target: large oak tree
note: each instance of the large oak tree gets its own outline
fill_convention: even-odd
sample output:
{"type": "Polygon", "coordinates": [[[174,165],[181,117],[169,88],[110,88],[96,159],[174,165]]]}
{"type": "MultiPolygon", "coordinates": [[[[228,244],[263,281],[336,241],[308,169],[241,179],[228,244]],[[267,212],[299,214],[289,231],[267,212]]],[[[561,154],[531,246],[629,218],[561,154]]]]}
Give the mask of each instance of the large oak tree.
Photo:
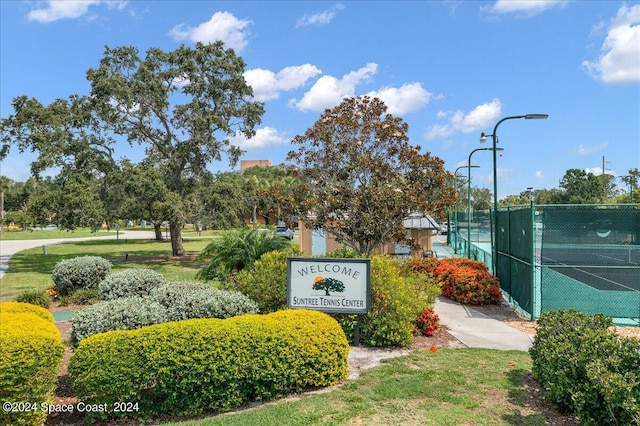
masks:
{"type": "Polygon", "coordinates": [[[291,142],[298,147],[287,155],[298,169],[301,182],[296,195],[300,218],[307,226],[316,229],[322,228],[341,242],[367,255],[385,243],[396,242],[411,242],[402,224],[403,219],[413,212],[438,214],[456,201],[452,174],[444,169],[444,161],[428,153],[421,153],[421,147],[409,144],[408,126],[403,120],[388,114],[386,105],[377,98],[360,97],[345,99],[341,104],[323,114],[303,135],[296,136],[291,142]]]}
{"type": "MultiPolygon", "coordinates": [[[[187,197],[193,190],[197,180],[207,173],[207,168],[212,161],[220,161],[225,152],[233,166],[242,152],[228,141],[230,136],[239,132],[248,137],[253,136],[264,112],[262,104],[252,101],[252,90],[243,77],[245,62],[230,49],[225,49],[222,41],[211,44],[196,43],[195,48],[183,46],[172,52],[165,52],[159,49],[149,49],[142,59],[135,47],[107,48],[98,68],[89,70],[87,75],[92,87],[91,96],[93,107],[104,124],[116,134],[126,136],[130,144],[144,145],[147,161],[161,167],[169,192],[174,199],[187,197]]],[[[181,206],[177,205],[175,211],[168,211],[169,217],[173,255],[183,255],[180,218],[184,217],[181,206]]]]}

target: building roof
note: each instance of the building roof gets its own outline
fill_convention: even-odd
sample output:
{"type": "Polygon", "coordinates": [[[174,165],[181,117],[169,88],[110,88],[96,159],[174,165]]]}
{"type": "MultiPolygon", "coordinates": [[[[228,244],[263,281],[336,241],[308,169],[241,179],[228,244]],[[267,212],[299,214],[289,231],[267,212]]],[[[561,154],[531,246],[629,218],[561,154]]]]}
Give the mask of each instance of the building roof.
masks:
{"type": "Polygon", "coordinates": [[[423,230],[439,230],[440,228],[435,220],[430,215],[417,212],[414,212],[404,219],[403,220],[403,225],[406,229],[423,230]]]}

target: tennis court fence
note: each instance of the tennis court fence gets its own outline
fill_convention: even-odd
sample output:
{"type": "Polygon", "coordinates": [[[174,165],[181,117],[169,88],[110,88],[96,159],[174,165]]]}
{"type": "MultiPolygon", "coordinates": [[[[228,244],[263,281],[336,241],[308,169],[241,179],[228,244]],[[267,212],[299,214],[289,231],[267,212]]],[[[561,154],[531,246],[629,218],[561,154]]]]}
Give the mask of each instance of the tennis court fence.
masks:
{"type": "Polygon", "coordinates": [[[495,225],[498,230],[495,243],[497,262],[493,262],[493,220],[488,220],[490,231],[485,233],[488,214],[479,215],[474,221],[475,213],[468,218],[462,213],[457,235],[453,236],[451,243],[459,254],[485,262],[490,270],[494,268],[506,296],[522,313],[534,320],[546,311],[564,308],[571,308],[588,313],[601,313],[613,318],[614,322],[621,325],[640,325],[640,205],[533,205],[528,206],[514,206],[499,209],[495,225]]]}

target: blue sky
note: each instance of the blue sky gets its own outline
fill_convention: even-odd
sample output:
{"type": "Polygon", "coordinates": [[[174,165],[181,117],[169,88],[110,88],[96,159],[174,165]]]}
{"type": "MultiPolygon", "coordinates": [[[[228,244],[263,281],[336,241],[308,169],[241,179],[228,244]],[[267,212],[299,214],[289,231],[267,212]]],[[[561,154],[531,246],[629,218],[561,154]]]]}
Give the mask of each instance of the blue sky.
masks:
{"type": "MultiPolygon", "coordinates": [[[[284,163],[290,139],[311,127],[325,109],[335,106],[345,97],[361,95],[379,96],[388,105],[390,113],[401,117],[409,124],[412,143],[443,159],[450,172],[467,163],[470,152],[479,146],[480,132],[490,133],[502,117],[532,113],[550,114],[547,120],[508,120],[499,126],[498,188],[499,198],[525,191],[527,187],[555,189],[568,168],[578,168],[601,174],[604,157],[606,173],[621,176],[640,165],[640,2],[598,1],[388,1],[299,1],[135,1],[0,1],[0,114],[3,118],[12,113],[11,100],[20,94],[34,97],[46,104],[73,94],[89,94],[90,87],[85,77],[87,69],[97,67],[106,47],[135,46],[142,52],[153,46],[170,52],[180,46],[220,39],[242,56],[247,64],[246,79],[253,87],[256,98],[264,102],[266,111],[256,136],[250,140],[235,137],[234,142],[247,151],[242,159],[270,159],[275,164],[284,163]]],[[[473,154],[472,185],[493,189],[492,152],[482,151],[473,154]]],[[[18,181],[28,179],[30,156],[13,150],[1,165],[1,174],[18,181]]],[[[124,144],[117,154],[138,161],[144,149],[124,144]]],[[[226,163],[212,165],[213,170],[230,170],[226,163]]]]}

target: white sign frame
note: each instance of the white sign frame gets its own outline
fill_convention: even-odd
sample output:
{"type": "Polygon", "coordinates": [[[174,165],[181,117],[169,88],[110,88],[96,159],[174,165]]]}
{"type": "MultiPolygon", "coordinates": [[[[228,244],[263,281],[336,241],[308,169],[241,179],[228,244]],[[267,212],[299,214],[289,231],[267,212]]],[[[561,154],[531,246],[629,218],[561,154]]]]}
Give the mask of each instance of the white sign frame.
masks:
{"type": "Polygon", "coordinates": [[[369,312],[371,305],[370,259],[318,258],[287,258],[287,307],[294,309],[310,309],[329,313],[364,314],[369,312]]]}

